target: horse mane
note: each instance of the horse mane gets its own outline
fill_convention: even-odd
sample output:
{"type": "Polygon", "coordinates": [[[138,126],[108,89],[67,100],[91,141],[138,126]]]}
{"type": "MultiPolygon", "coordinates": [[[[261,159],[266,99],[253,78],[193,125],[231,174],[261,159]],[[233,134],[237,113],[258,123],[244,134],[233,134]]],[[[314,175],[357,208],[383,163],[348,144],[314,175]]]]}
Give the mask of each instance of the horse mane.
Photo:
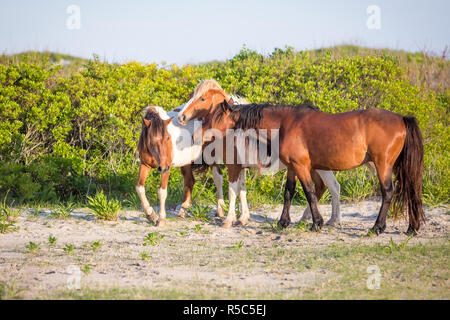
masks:
{"type": "Polygon", "coordinates": [[[144,109],[145,113],[143,118],[150,121],[150,125],[148,127],[142,122],[142,128],[138,144],[138,153],[145,152],[149,152],[148,137],[151,136],[158,136],[165,137],[166,131],[163,119],[160,116],[155,106],[149,106],[144,109]]]}
{"type": "Polygon", "coordinates": [[[287,105],[278,105],[269,103],[261,104],[238,104],[230,105],[225,101],[216,106],[213,116],[213,120],[216,122],[220,122],[225,114],[224,110],[228,108],[231,112],[230,116],[235,123],[235,128],[245,130],[257,127],[262,119],[264,110],[291,110],[298,112],[320,111],[319,107],[309,104],[287,105]]]}
{"type": "Polygon", "coordinates": [[[205,79],[207,80],[202,80],[197,86],[195,89],[191,99],[192,101],[197,99],[201,97],[204,93],[210,90],[220,90],[229,101],[230,97],[225,91],[219,84],[216,80],[212,79],[205,79]]]}

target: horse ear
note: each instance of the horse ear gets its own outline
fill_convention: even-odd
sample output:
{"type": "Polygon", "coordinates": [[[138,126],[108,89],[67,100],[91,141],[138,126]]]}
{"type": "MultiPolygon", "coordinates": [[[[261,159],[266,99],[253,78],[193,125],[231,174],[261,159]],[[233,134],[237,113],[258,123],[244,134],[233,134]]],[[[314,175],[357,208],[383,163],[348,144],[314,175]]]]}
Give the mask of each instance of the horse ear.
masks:
{"type": "Polygon", "coordinates": [[[229,110],[229,106],[228,102],[224,99],[224,100],[221,104],[221,106],[224,112],[227,112],[229,110]]]}
{"type": "Polygon", "coordinates": [[[143,117],[143,121],[146,127],[149,127],[150,125],[150,121],[144,118],[143,117]]]}
{"type": "Polygon", "coordinates": [[[164,123],[167,127],[173,119],[175,117],[171,117],[171,118],[164,120],[164,123]]]}
{"type": "Polygon", "coordinates": [[[228,104],[230,104],[230,105],[234,104],[234,101],[232,97],[230,97],[229,101],[228,99],[228,104]]]}

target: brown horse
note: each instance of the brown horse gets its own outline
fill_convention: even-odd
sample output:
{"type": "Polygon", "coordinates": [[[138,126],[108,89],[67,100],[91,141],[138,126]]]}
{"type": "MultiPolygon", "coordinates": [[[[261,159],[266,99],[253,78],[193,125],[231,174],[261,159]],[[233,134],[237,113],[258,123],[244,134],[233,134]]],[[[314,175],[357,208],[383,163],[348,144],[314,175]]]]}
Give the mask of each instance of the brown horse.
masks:
{"type": "MultiPolygon", "coordinates": [[[[177,145],[182,137],[179,125],[173,124],[171,116],[176,116],[179,110],[175,109],[167,114],[162,108],[153,106],[145,108],[147,109],[142,121],[142,129],[139,140],[138,149],[140,159],[139,178],[136,186],[136,190],[140,198],[142,206],[147,218],[161,227],[165,226],[166,220],[165,202],[167,195],[167,189],[170,171],[170,167],[181,167],[181,172],[184,179],[184,198],[178,215],[184,218],[187,208],[190,208],[192,189],[194,184],[193,167],[191,163],[201,155],[201,150],[192,145],[192,148],[181,148],[177,145]],[[152,168],[157,168],[161,175],[161,182],[158,194],[160,201],[160,212],[158,217],[149,203],[145,194],[145,182],[149,173],[152,168]]],[[[217,216],[223,216],[223,204],[222,183],[223,179],[219,166],[212,165],[213,179],[216,186],[218,199],[217,216]]],[[[191,128],[186,132],[189,137],[189,142],[193,129],[191,128]]],[[[196,165],[197,169],[207,169],[205,165],[196,165]]]]}
{"type": "MultiPolygon", "coordinates": [[[[212,106],[212,112],[205,118],[202,131],[213,128],[225,135],[227,129],[274,129],[279,129],[279,159],[288,167],[288,173],[285,191],[285,206],[290,204],[290,200],[294,194],[297,179],[300,180],[311,210],[313,219],[312,230],[317,231],[322,227],[323,220],[317,208],[317,198],[311,173],[311,169],[334,170],[348,170],[372,161],[375,165],[380,183],[382,198],[382,203],[377,220],[371,231],[377,235],[386,229],[386,216],[392,199],[394,203],[394,209],[401,211],[406,207],[409,217],[408,234],[416,234],[425,218],[422,206],[422,190],[423,148],[421,132],[414,117],[407,117],[382,109],[360,110],[336,114],[323,113],[315,107],[307,105],[296,106],[257,104],[235,107],[225,100],[220,103],[212,106]],[[394,191],[392,173],[396,178],[396,186],[394,191]]],[[[289,224],[289,212],[284,209],[278,225],[285,227],[289,224]]]]}
{"type": "MultiPolygon", "coordinates": [[[[235,158],[226,164],[228,170],[229,186],[229,198],[230,204],[227,219],[223,222],[223,227],[230,227],[235,220],[235,212],[234,205],[237,194],[239,194],[241,202],[241,214],[238,223],[244,225],[248,222],[249,214],[246,198],[245,179],[245,172],[244,168],[258,168],[263,172],[267,170],[267,166],[262,163],[259,157],[257,163],[249,161],[249,154],[259,154],[258,149],[253,149],[246,147],[239,150],[245,150],[245,161],[237,162],[237,149],[227,149],[228,141],[236,142],[237,136],[233,137],[216,137],[216,142],[220,142],[221,146],[217,145],[217,147],[222,149],[222,154],[226,157],[228,152],[235,158]]],[[[215,80],[210,79],[200,82],[192,94],[189,100],[178,114],[178,123],[184,123],[195,118],[203,118],[208,117],[216,105],[225,99],[231,103],[238,102],[239,104],[248,103],[241,98],[228,95],[215,80]]],[[[332,171],[315,170],[311,170],[311,176],[314,182],[316,196],[319,200],[328,186],[332,199],[332,214],[330,220],[326,223],[333,226],[340,223],[340,206],[339,202],[340,192],[340,186],[335,177],[332,171]]],[[[304,212],[301,220],[305,221],[312,215],[308,206],[304,212]]],[[[290,205],[286,205],[283,211],[284,215],[288,221],[290,221],[289,212],[290,205]]],[[[277,167],[276,170],[283,169],[283,167],[277,167]]],[[[204,146],[207,141],[203,140],[204,146]]],[[[268,170],[272,172],[275,170],[268,170]]]]}

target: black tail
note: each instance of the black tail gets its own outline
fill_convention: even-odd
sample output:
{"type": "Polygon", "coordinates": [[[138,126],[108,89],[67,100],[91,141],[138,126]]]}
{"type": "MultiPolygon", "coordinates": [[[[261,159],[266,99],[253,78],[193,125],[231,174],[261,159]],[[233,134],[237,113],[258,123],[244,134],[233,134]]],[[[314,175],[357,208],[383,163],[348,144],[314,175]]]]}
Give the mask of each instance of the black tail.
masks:
{"type": "Polygon", "coordinates": [[[423,157],[424,153],[422,136],[415,117],[403,117],[406,128],[406,139],[402,150],[395,164],[393,169],[396,181],[396,186],[393,201],[394,212],[403,212],[406,206],[408,211],[409,223],[408,234],[415,234],[420,227],[420,223],[425,221],[425,216],[423,210],[422,196],[423,168],[423,157]]]}

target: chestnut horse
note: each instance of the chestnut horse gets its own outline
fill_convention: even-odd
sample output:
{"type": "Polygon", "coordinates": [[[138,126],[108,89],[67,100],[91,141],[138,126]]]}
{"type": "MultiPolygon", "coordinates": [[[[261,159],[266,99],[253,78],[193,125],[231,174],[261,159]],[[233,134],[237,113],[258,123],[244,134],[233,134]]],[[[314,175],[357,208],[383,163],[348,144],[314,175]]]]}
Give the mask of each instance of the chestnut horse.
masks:
{"type": "MultiPolygon", "coordinates": [[[[231,103],[237,103],[242,104],[241,101],[235,101],[237,97],[230,97],[215,80],[203,80],[196,88],[191,96],[190,100],[185,104],[183,108],[178,114],[178,122],[182,124],[195,118],[205,118],[211,113],[215,106],[225,100],[231,103]]],[[[229,191],[230,203],[228,215],[223,225],[225,227],[230,227],[235,218],[234,209],[235,196],[239,193],[241,201],[241,216],[239,220],[240,224],[246,224],[249,216],[247,205],[246,196],[245,183],[238,183],[238,179],[243,179],[245,182],[245,173],[242,169],[246,167],[254,167],[247,164],[237,164],[235,160],[235,163],[227,164],[229,175],[229,191]]],[[[326,185],[329,189],[332,197],[332,214],[327,224],[334,226],[340,223],[341,214],[339,201],[340,193],[340,186],[335,177],[332,171],[312,170],[311,175],[315,185],[316,196],[319,200],[324,193],[326,185]]],[[[308,206],[304,212],[301,220],[306,221],[311,215],[311,211],[308,206]]],[[[226,154],[226,139],[225,137],[223,147],[223,154],[226,154]]],[[[290,222],[289,212],[287,212],[287,218],[290,222]]]]}
{"type": "MultiPolygon", "coordinates": [[[[322,226],[323,220],[317,208],[317,198],[311,173],[311,169],[334,170],[348,170],[372,161],[375,165],[380,183],[382,198],[382,204],[376,221],[370,232],[378,235],[386,229],[386,216],[392,200],[397,213],[407,209],[409,218],[408,234],[416,234],[420,227],[420,223],[425,220],[422,203],[423,144],[420,130],[414,117],[403,116],[383,109],[358,110],[335,114],[325,113],[313,106],[305,105],[292,106],[282,105],[256,104],[234,107],[225,100],[215,106],[203,123],[202,131],[212,128],[224,135],[227,129],[279,129],[279,159],[288,167],[288,175],[285,190],[285,207],[289,205],[294,192],[297,179],[300,181],[311,209],[313,221],[311,229],[317,232],[322,226]],[[396,177],[394,189],[392,175],[396,177]]],[[[289,211],[284,209],[278,225],[285,227],[289,224],[289,211]]]]}
{"type": "MultiPolygon", "coordinates": [[[[194,128],[192,123],[182,127],[178,124],[176,118],[179,108],[169,112],[164,111],[161,107],[150,106],[145,109],[145,116],[143,117],[142,128],[138,145],[138,150],[140,159],[139,178],[137,183],[136,190],[140,198],[142,207],[148,219],[162,228],[165,224],[166,213],[165,208],[165,201],[167,197],[167,187],[171,167],[181,167],[181,172],[184,179],[184,198],[178,216],[185,217],[186,209],[190,207],[192,190],[194,183],[193,168],[191,163],[201,156],[201,146],[191,145],[191,138],[194,128]],[[150,205],[145,194],[145,182],[151,168],[157,168],[161,175],[161,182],[158,194],[160,201],[160,207],[159,218],[150,205]],[[171,120],[175,117],[175,121],[171,120]]],[[[224,204],[222,189],[223,178],[219,166],[213,165],[211,167],[217,192],[217,214],[219,217],[223,216],[223,208],[224,204]]]]}

